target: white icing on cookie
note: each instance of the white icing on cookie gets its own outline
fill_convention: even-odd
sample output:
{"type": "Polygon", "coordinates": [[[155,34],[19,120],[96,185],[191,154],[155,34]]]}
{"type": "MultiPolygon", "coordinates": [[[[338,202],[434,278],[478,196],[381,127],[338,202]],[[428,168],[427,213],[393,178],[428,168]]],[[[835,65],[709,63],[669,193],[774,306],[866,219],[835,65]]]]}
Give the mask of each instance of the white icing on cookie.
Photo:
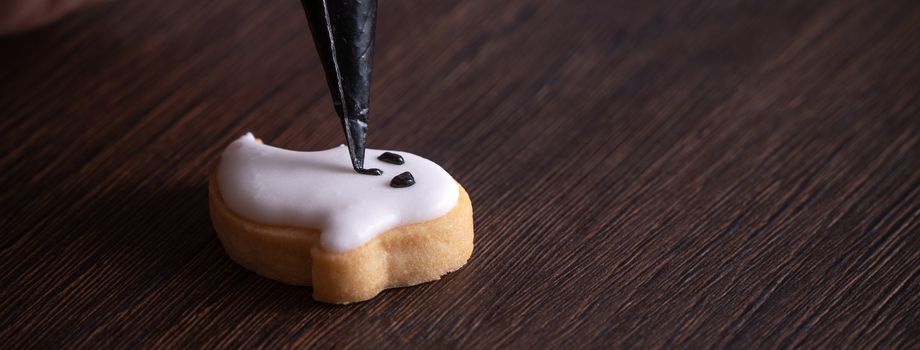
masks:
{"type": "Polygon", "coordinates": [[[344,145],[323,151],[309,152],[291,151],[258,143],[250,132],[229,145],[222,155],[218,171],[219,188],[225,204],[230,210],[247,219],[264,224],[316,229],[321,231],[321,244],[324,249],[335,252],[343,252],[359,247],[379,234],[395,227],[427,221],[447,214],[457,203],[459,196],[458,184],[445,170],[431,161],[407,152],[390,151],[404,156],[405,165],[394,165],[380,161],[376,158],[386,150],[366,149],[365,168],[381,168],[385,174],[378,176],[357,174],[351,167],[348,151],[344,145]],[[392,188],[389,184],[392,177],[409,170],[416,179],[416,185],[404,188],[392,188]]]}

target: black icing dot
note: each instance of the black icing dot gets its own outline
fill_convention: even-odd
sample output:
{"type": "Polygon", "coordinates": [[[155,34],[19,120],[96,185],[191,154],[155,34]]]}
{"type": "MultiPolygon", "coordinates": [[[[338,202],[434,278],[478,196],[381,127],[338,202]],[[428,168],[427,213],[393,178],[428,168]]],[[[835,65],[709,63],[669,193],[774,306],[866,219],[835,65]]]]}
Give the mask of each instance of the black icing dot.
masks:
{"type": "Polygon", "coordinates": [[[405,162],[403,157],[400,155],[395,153],[387,152],[383,152],[378,158],[378,160],[388,163],[397,165],[401,165],[405,162]]]}
{"type": "Polygon", "coordinates": [[[354,170],[360,174],[367,175],[373,175],[378,176],[383,174],[383,170],[376,168],[365,169],[367,168],[359,168],[354,170]]]}
{"type": "Polygon", "coordinates": [[[400,174],[394,177],[391,181],[390,186],[396,188],[400,188],[409,187],[415,184],[415,180],[412,174],[408,171],[400,174]]]}

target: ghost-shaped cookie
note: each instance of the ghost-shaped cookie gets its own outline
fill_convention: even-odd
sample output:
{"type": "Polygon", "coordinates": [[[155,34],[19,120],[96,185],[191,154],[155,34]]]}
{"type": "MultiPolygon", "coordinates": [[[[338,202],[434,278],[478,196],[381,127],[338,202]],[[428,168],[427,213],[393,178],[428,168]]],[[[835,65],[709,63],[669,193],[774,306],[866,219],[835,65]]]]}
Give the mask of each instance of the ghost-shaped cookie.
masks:
{"type": "Polygon", "coordinates": [[[410,153],[367,149],[366,166],[384,170],[381,176],[360,175],[351,169],[347,149],[343,146],[317,152],[299,152],[264,145],[250,133],[236,140],[227,147],[209,181],[209,198],[212,221],[225,250],[234,261],[260,275],[289,284],[313,286],[315,300],[333,303],[347,303],[370,299],[384,289],[408,286],[434,280],[463,266],[471,255],[473,244],[472,207],[467,193],[443,168],[428,160],[410,153]],[[409,171],[416,181],[407,187],[391,187],[393,177],[409,171]],[[376,159],[386,152],[399,154],[404,160],[402,165],[376,159]]]}

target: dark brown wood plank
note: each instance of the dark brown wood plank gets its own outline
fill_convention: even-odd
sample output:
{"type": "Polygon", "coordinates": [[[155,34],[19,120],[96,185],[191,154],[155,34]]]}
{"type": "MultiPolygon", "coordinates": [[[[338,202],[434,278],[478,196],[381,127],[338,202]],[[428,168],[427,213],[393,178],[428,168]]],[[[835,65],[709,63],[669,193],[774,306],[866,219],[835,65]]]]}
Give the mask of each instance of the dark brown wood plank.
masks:
{"type": "Polygon", "coordinates": [[[596,0],[417,2],[381,2],[370,140],[371,147],[405,149],[438,161],[471,192],[476,218],[476,249],[468,266],[436,283],[389,291],[368,302],[342,307],[313,302],[308,288],[287,286],[251,274],[228,259],[211,229],[206,206],[206,175],[226,143],[249,129],[276,146],[307,150],[334,146],[342,141],[298,2],[121,0],[77,13],[48,27],[0,40],[0,342],[5,348],[216,347],[632,348],[663,347],[772,348],[918,348],[920,340],[920,10],[917,1],[796,1],[710,0],[693,2],[596,0]]]}

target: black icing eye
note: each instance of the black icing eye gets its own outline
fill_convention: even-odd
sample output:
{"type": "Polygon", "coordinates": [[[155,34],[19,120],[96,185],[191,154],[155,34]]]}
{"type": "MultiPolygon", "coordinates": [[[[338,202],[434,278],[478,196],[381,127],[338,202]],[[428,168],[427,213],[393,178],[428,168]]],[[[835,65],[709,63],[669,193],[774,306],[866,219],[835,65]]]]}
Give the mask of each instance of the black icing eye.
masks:
{"type": "Polygon", "coordinates": [[[412,174],[408,171],[400,174],[394,177],[391,181],[390,186],[396,188],[402,188],[409,187],[415,184],[415,180],[412,174]]]}
{"type": "Polygon", "coordinates": [[[395,153],[387,152],[383,152],[378,158],[378,160],[388,163],[397,165],[401,165],[404,164],[404,158],[400,155],[395,153]]]}

